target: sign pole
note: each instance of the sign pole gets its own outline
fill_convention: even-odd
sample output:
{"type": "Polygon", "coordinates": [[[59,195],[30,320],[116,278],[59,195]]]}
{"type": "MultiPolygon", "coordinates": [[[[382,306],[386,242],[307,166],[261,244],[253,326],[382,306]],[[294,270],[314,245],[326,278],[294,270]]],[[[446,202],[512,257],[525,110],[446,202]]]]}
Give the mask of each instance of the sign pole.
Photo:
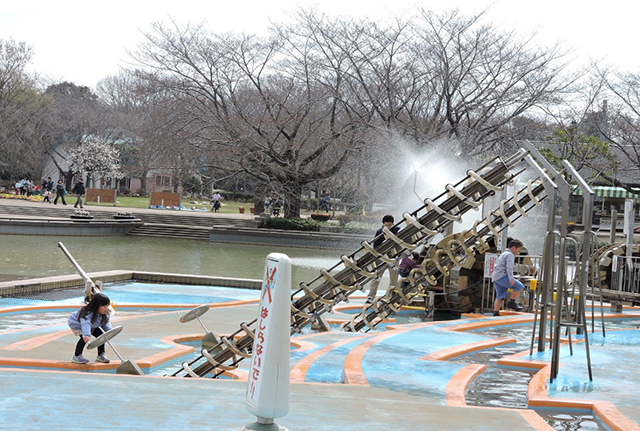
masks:
{"type": "Polygon", "coordinates": [[[290,350],[291,262],[289,257],[280,253],[272,253],[267,256],[257,322],[255,330],[250,369],[245,400],[248,412],[258,417],[256,422],[245,425],[243,430],[261,430],[286,431],[286,429],[276,424],[273,419],[287,415],[289,408],[290,350]]]}

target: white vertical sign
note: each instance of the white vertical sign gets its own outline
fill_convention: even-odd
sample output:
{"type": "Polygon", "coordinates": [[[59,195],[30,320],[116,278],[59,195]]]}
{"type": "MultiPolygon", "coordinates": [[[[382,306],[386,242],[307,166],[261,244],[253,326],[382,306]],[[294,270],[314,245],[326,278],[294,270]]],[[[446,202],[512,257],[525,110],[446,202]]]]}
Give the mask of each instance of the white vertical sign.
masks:
{"type": "Polygon", "coordinates": [[[499,256],[499,254],[495,253],[485,253],[484,268],[484,277],[489,279],[492,275],[494,271],[497,260],[499,256]]]}
{"type": "Polygon", "coordinates": [[[271,419],[287,415],[289,408],[290,349],[291,283],[291,261],[288,256],[278,253],[270,253],[266,259],[265,274],[262,287],[259,311],[255,332],[246,396],[247,410],[259,418],[271,419]]]}

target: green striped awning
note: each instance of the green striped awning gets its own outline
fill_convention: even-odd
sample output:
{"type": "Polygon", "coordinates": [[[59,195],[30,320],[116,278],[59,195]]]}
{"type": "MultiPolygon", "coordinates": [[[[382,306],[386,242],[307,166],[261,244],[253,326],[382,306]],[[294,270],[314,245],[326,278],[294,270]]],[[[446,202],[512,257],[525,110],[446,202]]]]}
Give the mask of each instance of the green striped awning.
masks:
{"type": "MultiPolygon", "coordinates": [[[[634,194],[630,192],[623,188],[618,187],[602,186],[593,187],[595,197],[596,196],[604,197],[623,198],[630,198],[628,199],[640,198],[640,194],[634,194]]],[[[572,186],[571,195],[582,195],[581,189],[577,186],[572,186]]]]}

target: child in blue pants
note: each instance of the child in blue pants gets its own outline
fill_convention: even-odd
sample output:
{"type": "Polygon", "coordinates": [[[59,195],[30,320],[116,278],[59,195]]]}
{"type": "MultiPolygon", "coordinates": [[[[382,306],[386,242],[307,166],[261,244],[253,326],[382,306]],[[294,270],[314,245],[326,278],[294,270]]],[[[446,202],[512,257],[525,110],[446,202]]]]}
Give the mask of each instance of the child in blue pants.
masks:
{"type": "Polygon", "coordinates": [[[497,260],[495,268],[492,275],[492,279],[496,293],[496,298],[494,304],[494,316],[499,316],[503,301],[506,297],[508,289],[514,289],[506,306],[516,311],[523,311],[524,308],[519,304],[516,301],[520,293],[524,288],[523,284],[514,278],[513,271],[515,256],[519,255],[523,248],[523,244],[520,240],[512,239],[507,245],[507,250],[501,254],[497,260]]]}

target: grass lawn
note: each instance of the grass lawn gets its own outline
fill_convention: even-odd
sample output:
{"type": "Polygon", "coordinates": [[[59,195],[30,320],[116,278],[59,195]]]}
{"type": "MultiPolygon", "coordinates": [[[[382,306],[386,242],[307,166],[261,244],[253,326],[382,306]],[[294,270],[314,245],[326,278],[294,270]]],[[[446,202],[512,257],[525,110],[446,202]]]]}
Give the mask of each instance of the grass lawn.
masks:
{"type": "MultiPolygon", "coordinates": [[[[116,207],[121,208],[149,208],[149,197],[117,196],[117,202],[116,207]]],[[[239,214],[239,207],[245,207],[248,214],[252,203],[244,202],[224,201],[219,211],[221,213],[232,213],[239,214]]],[[[202,202],[198,201],[198,204],[193,204],[190,202],[196,202],[189,199],[182,199],[182,205],[186,208],[197,208],[195,209],[205,208],[211,211],[213,206],[207,202],[202,202]]],[[[87,202],[86,206],[114,206],[110,203],[102,203],[98,204],[94,202],[87,202]]]]}
{"type": "MultiPolygon", "coordinates": [[[[130,208],[134,209],[139,208],[149,208],[149,197],[117,196],[116,208],[130,208]]],[[[246,202],[228,201],[222,201],[222,205],[219,211],[220,213],[239,214],[239,207],[245,207],[245,213],[249,215],[252,203],[246,202]]],[[[207,201],[196,204],[191,204],[191,202],[196,202],[189,199],[182,199],[182,205],[186,208],[205,208],[210,211],[212,210],[212,205],[207,201]]],[[[113,207],[113,204],[107,203],[102,203],[98,204],[94,202],[86,202],[85,205],[90,206],[109,206],[113,207]]],[[[305,210],[301,210],[301,216],[307,216],[315,211],[305,210]]],[[[337,214],[343,214],[341,212],[337,214]]]]}

